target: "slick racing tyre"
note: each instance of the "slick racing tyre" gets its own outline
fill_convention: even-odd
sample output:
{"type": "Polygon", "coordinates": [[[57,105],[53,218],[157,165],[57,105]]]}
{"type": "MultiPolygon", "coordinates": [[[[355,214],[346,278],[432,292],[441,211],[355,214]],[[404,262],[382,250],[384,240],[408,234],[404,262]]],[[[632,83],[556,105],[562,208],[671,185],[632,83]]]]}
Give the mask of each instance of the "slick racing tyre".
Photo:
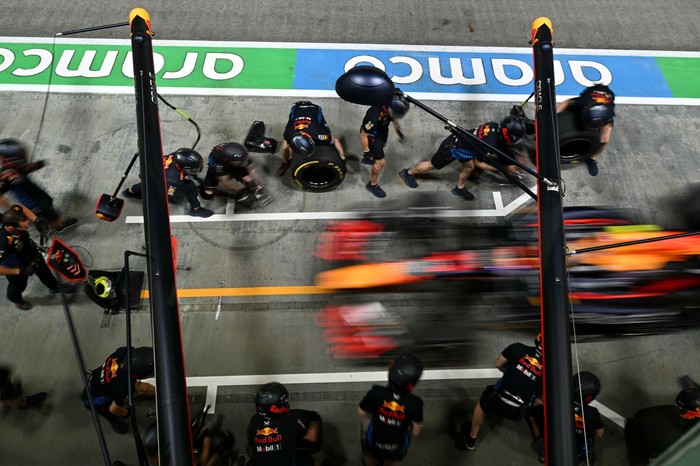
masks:
{"type": "Polygon", "coordinates": [[[560,162],[566,164],[587,159],[597,151],[600,146],[599,135],[597,129],[584,130],[579,127],[576,115],[572,112],[568,111],[564,111],[558,114],[559,143],[560,147],[560,162]]]}
{"type": "Polygon", "coordinates": [[[324,192],[333,190],[341,184],[345,177],[347,171],[347,167],[344,161],[339,156],[334,147],[317,145],[311,157],[305,158],[294,155],[291,162],[292,178],[296,185],[303,190],[315,192],[324,192]]]}

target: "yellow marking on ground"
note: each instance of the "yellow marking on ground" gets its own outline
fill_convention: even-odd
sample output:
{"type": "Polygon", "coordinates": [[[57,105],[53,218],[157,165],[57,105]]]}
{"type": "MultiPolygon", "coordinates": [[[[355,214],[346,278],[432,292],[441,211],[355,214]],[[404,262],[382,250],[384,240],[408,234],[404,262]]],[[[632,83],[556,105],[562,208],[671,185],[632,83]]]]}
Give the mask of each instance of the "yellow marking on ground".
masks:
{"type": "MultiPolygon", "coordinates": [[[[299,295],[328,294],[334,291],[314,286],[279,286],[275,287],[251,287],[227,288],[177,289],[178,298],[197,298],[226,296],[230,297],[249,296],[299,295]]],[[[142,290],[141,295],[141,299],[149,299],[149,290],[142,290]]]]}

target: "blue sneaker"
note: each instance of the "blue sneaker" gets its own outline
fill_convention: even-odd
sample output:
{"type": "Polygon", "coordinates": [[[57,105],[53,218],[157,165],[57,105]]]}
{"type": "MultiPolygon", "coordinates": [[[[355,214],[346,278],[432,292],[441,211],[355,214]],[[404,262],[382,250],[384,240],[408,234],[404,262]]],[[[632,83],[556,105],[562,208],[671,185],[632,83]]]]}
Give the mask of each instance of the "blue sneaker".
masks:
{"type": "Polygon", "coordinates": [[[386,192],[378,185],[371,185],[369,182],[366,186],[366,189],[374,195],[375,197],[380,198],[385,198],[386,196],[386,192]]]}
{"type": "Polygon", "coordinates": [[[591,159],[587,159],[583,161],[586,165],[588,169],[589,174],[592,176],[596,176],[599,172],[598,165],[596,161],[591,159]]]}
{"type": "Polygon", "coordinates": [[[418,184],[414,176],[409,173],[408,169],[402,169],[399,173],[400,176],[407,186],[414,189],[418,187],[418,184]]]}
{"type": "Polygon", "coordinates": [[[465,188],[461,189],[457,187],[454,187],[451,192],[455,195],[461,197],[466,200],[469,201],[476,199],[474,198],[476,197],[465,188]]]}

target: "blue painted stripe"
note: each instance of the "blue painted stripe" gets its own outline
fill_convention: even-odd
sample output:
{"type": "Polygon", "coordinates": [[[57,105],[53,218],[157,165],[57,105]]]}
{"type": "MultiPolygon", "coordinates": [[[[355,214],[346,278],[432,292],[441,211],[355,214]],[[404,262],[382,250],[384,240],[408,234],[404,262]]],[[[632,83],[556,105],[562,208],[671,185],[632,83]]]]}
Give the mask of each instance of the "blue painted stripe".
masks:
{"type": "MultiPolygon", "coordinates": [[[[373,57],[382,64],[390,77],[400,79],[410,75],[413,70],[421,75],[413,82],[397,84],[406,92],[461,94],[497,94],[516,95],[529,94],[532,89],[532,80],[525,79],[522,84],[512,85],[524,76],[521,68],[509,63],[514,60],[531,71],[532,53],[493,53],[442,51],[372,50],[298,49],[294,83],[294,89],[313,90],[332,90],[338,76],[344,72],[345,64],[361,56],[373,57]],[[451,69],[451,63],[457,60],[459,73],[465,77],[474,80],[482,69],[483,80],[477,80],[472,84],[457,83],[451,84],[439,83],[455,76],[451,69]],[[497,71],[507,79],[497,79],[497,71]],[[415,62],[413,69],[406,61],[415,62]]],[[[668,98],[673,96],[654,58],[649,56],[571,55],[563,54],[554,56],[561,65],[563,81],[558,82],[557,93],[565,95],[578,94],[582,87],[581,77],[591,81],[598,81],[603,77],[597,68],[601,64],[612,76],[611,87],[620,97],[651,97],[668,98]],[[585,62],[593,62],[594,66],[586,65],[585,62]]],[[[369,60],[362,64],[377,64],[369,60]]]]}

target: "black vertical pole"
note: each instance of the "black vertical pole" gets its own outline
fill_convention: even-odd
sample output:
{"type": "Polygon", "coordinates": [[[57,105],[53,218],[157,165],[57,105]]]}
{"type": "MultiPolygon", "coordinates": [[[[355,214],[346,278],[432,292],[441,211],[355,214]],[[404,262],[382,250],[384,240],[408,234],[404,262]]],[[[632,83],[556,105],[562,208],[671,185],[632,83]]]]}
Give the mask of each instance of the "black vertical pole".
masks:
{"type": "Polygon", "coordinates": [[[139,154],[143,192],[143,207],[150,295],[149,299],[150,305],[154,346],[160,464],[179,466],[192,466],[194,462],[191,437],[183,351],[176,289],[175,274],[163,161],[163,156],[153,58],[150,16],[146,10],[137,7],[129,13],[131,34],[137,117],[139,154]]]}
{"type": "Polygon", "coordinates": [[[538,189],[541,316],[543,335],[546,464],[560,466],[576,465],[573,411],[572,373],[568,303],[568,280],[566,268],[565,239],[563,220],[561,182],[559,158],[553,59],[552,23],[548,18],[540,17],[532,23],[532,42],[534,58],[537,164],[538,172],[544,177],[556,183],[550,186],[539,179],[538,189]]]}

